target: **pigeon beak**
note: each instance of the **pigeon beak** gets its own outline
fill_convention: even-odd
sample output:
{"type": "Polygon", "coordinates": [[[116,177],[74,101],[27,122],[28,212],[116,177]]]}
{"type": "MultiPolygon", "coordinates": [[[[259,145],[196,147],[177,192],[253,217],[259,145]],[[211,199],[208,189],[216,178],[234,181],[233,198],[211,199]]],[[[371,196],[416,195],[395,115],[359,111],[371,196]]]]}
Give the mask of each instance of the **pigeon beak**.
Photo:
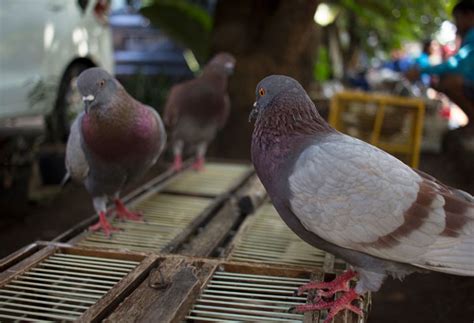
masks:
{"type": "Polygon", "coordinates": [[[87,115],[88,114],[90,107],[90,105],[95,99],[94,95],[90,95],[86,96],[83,96],[82,99],[84,103],[85,107],[85,111],[87,115]]]}
{"type": "Polygon", "coordinates": [[[255,119],[256,119],[259,113],[259,108],[257,102],[254,102],[253,107],[253,108],[250,113],[249,116],[249,122],[250,122],[255,119]]]}

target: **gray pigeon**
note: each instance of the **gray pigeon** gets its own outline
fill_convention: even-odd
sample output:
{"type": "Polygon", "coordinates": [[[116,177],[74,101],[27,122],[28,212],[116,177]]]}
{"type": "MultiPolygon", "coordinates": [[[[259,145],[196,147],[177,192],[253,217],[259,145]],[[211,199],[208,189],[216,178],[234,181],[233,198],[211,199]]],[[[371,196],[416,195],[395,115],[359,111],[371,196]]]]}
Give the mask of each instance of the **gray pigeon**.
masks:
{"type": "Polygon", "coordinates": [[[316,303],[297,307],[296,312],[326,308],[330,309],[328,321],[342,309],[347,308],[361,315],[361,310],[350,303],[367,291],[378,291],[387,275],[400,278],[412,272],[429,270],[458,275],[474,276],[474,198],[468,193],[446,186],[431,176],[411,168],[389,154],[369,144],[336,131],[321,118],[311,100],[298,82],[287,76],[272,75],[265,78],[257,85],[255,102],[250,117],[256,119],[251,148],[253,164],[275,207],[286,224],[300,237],[311,245],[331,253],[352,265],[353,269],[329,283],[312,283],[300,288],[300,293],[306,290],[316,288],[320,297],[330,297],[337,291],[346,291],[343,296],[332,302],[321,299],[316,303]],[[349,288],[349,281],[357,275],[359,279],[354,289],[349,288]]]}
{"type": "Polygon", "coordinates": [[[196,159],[193,165],[193,169],[200,170],[204,167],[204,158],[208,145],[214,138],[218,130],[225,126],[230,110],[230,101],[227,92],[228,77],[233,71],[235,64],[235,58],[227,53],[217,53],[204,68],[201,75],[195,79],[178,84],[172,87],[165,106],[164,119],[166,126],[172,129],[171,136],[174,158],[173,169],[179,171],[182,167],[182,152],[186,145],[196,149],[196,159]]]}
{"type": "Polygon", "coordinates": [[[94,207],[99,216],[99,222],[89,229],[94,230],[102,229],[107,236],[115,230],[106,219],[106,205],[108,198],[112,198],[115,203],[117,215],[121,218],[136,220],[141,218],[139,214],[129,211],[120,200],[120,193],[127,184],[137,179],[147,171],[157,160],[164,148],[166,140],[166,135],[162,121],[157,112],[152,108],[142,104],[130,96],[118,81],[104,70],[100,68],[89,68],[78,77],[77,84],[85,105],[85,111],[79,114],[72,125],[66,151],[66,166],[69,176],[76,181],[83,182],[88,192],[92,195],[94,207]]]}

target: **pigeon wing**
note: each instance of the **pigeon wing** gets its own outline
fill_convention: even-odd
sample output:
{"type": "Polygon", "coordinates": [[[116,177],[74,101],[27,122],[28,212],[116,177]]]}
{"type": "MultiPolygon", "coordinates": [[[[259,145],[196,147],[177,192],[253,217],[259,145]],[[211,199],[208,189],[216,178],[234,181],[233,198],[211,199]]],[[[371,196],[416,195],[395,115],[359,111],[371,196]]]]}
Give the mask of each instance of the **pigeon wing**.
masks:
{"type": "Polygon", "coordinates": [[[72,125],[70,129],[70,133],[67,144],[65,161],[66,167],[68,173],[74,180],[79,181],[83,181],[87,176],[89,172],[89,165],[86,158],[82,145],[82,141],[81,122],[83,116],[82,112],[75,120],[72,125]]]}
{"type": "Polygon", "coordinates": [[[392,156],[374,147],[354,138],[336,133],[325,140],[308,146],[298,158],[289,179],[289,185],[291,194],[290,203],[292,210],[307,230],[336,245],[366,253],[370,255],[390,260],[406,263],[433,270],[462,275],[474,275],[474,202],[470,201],[466,192],[461,193],[448,189],[430,176],[422,176],[392,156]]]}

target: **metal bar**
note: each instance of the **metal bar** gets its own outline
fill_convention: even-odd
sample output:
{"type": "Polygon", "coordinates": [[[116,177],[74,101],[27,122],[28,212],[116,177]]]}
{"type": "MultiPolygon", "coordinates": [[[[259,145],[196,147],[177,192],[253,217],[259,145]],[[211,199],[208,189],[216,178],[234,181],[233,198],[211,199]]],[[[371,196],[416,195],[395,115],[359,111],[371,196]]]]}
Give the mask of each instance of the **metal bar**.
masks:
{"type": "Polygon", "coordinates": [[[83,291],[90,293],[92,293],[102,295],[106,293],[106,291],[97,291],[83,288],[67,286],[52,285],[50,284],[37,283],[15,279],[6,286],[22,285],[52,288],[45,291],[52,292],[57,290],[55,289],[59,289],[83,291]]]}
{"type": "Polygon", "coordinates": [[[228,285],[233,287],[233,288],[238,286],[261,287],[270,288],[268,289],[273,290],[274,287],[276,291],[277,290],[281,290],[281,291],[285,290],[290,291],[294,291],[298,288],[294,286],[292,287],[277,285],[264,284],[252,283],[244,283],[237,281],[230,282],[226,281],[222,281],[214,279],[212,279],[210,283],[210,286],[224,285],[228,285]]]}
{"type": "MultiPolygon", "coordinates": [[[[243,298],[245,297],[225,296],[224,296],[208,294],[207,295],[205,291],[201,296],[200,300],[209,299],[207,298],[216,299],[220,299],[234,301],[234,300],[241,301],[245,301],[253,303],[269,303],[268,299],[249,298],[249,297],[243,298]]],[[[271,300],[271,304],[275,304],[296,305],[305,303],[304,302],[304,301],[297,302],[283,301],[271,300]]]]}
{"type": "MultiPolygon", "coordinates": [[[[3,318],[15,320],[24,320],[25,316],[18,316],[8,315],[0,313],[0,318],[3,318]]],[[[36,323],[43,322],[55,322],[53,321],[41,320],[35,319],[35,321],[36,323]]]]}
{"type": "MultiPolygon", "coordinates": [[[[223,322],[223,320],[222,319],[218,319],[207,317],[202,317],[190,315],[186,316],[186,319],[190,319],[194,321],[198,321],[215,322],[223,322]]],[[[225,320],[226,323],[240,323],[243,321],[225,320]]]]}
{"type": "Polygon", "coordinates": [[[24,273],[25,276],[34,276],[50,278],[57,280],[68,281],[78,281],[82,282],[86,281],[89,283],[94,283],[94,282],[102,284],[97,286],[102,286],[106,287],[110,289],[112,286],[116,284],[116,282],[112,282],[94,279],[88,278],[81,278],[68,276],[64,275],[60,275],[44,274],[39,272],[29,271],[24,273]]]}
{"type": "MultiPolygon", "coordinates": [[[[15,296],[10,297],[3,295],[0,294],[0,299],[2,299],[14,301],[18,301],[30,303],[34,303],[48,305],[62,307],[68,307],[76,309],[83,309],[85,310],[89,308],[89,306],[85,306],[76,304],[71,304],[55,302],[41,301],[41,300],[25,298],[23,297],[13,297],[15,296]]],[[[36,296],[38,295],[33,295],[36,296]]]]}
{"type": "Polygon", "coordinates": [[[123,277],[112,277],[105,275],[100,275],[94,274],[84,273],[69,271],[65,271],[55,270],[43,268],[32,268],[31,267],[30,272],[45,272],[50,273],[61,274],[69,276],[91,277],[99,278],[107,280],[111,280],[114,281],[114,284],[118,282],[123,277]]]}
{"type": "Polygon", "coordinates": [[[59,254],[58,255],[54,255],[49,257],[48,259],[53,259],[63,261],[68,261],[72,263],[96,264],[100,264],[112,267],[113,268],[128,268],[132,269],[136,267],[139,263],[127,264],[123,263],[107,262],[101,260],[103,259],[96,260],[82,259],[76,258],[62,257],[58,256],[59,254]]]}
{"type": "Polygon", "coordinates": [[[87,299],[99,299],[103,296],[92,295],[77,293],[72,293],[59,291],[53,290],[47,290],[36,288],[24,286],[20,286],[12,285],[9,284],[4,287],[10,288],[24,290],[40,292],[52,293],[60,295],[83,297],[87,299]]]}
{"type": "Polygon", "coordinates": [[[239,276],[233,276],[221,275],[218,271],[215,275],[214,273],[213,279],[219,278],[228,280],[232,281],[233,280],[245,281],[256,282],[262,282],[275,283],[284,284],[297,285],[297,286],[301,285],[301,283],[296,281],[289,281],[277,279],[256,278],[251,278],[239,276]]]}
{"type": "Polygon", "coordinates": [[[271,317],[265,317],[253,315],[232,314],[230,313],[217,313],[209,311],[195,310],[193,310],[192,313],[197,314],[205,314],[210,315],[215,317],[230,318],[244,320],[260,320],[265,319],[265,321],[273,321],[294,322],[301,322],[301,320],[290,320],[282,318],[283,319],[271,317]]]}
{"type": "Polygon", "coordinates": [[[285,281],[294,281],[303,282],[301,283],[309,282],[309,278],[304,278],[284,277],[280,276],[264,275],[250,274],[221,271],[217,271],[216,274],[228,276],[250,277],[253,278],[269,278],[277,280],[279,279],[285,281]]]}
{"type": "Polygon", "coordinates": [[[111,286],[106,286],[102,285],[92,284],[81,282],[74,282],[63,280],[55,280],[42,278],[27,276],[25,275],[21,277],[21,280],[28,280],[43,282],[48,282],[53,284],[51,285],[61,284],[77,286],[89,287],[93,288],[109,290],[111,286]]]}
{"type": "MultiPolygon", "coordinates": [[[[205,293],[218,294],[225,295],[246,296],[255,297],[266,298],[270,298],[269,301],[271,301],[274,299],[295,300],[297,300],[306,301],[306,297],[290,296],[280,295],[258,294],[258,293],[236,292],[221,290],[220,290],[209,289],[205,291],[205,293]]],[[[248,289],[243,289],[246,290],[248,289]]]]}
{"type": "Polygon", "coordinates": [[[101,262],[122,263],[125,264],[137,265],[141,263],[139,262],[130,260],[126,260],[110,258],[95,257],[85,256],[70,254],[61,253],[57,253],[53,255],[55,256],[67,258],[86,259],[100,259],[101,262]]]}
{"type": "MultiPolygon", "coordinates": [[[[71,314],[80,316],[81,313],[76,311],[72,311],[64,310],[53,308],[48,307],[48,308],[20,303],[18,303],[4,302],[0,301],[0,305],[7,305],[13,307],[20,308],[33,309],[38,309],[44,311],[59,313],[66,314],[71,314]]],[[[0,311],[5,308],[4,307],[0,307],[0,311]]]]}
{"type": "Polygon", "coordinates": [[[70,265],[74,265],[77,270],[80,270],[92,268],[101,269],[108,272],[110,271],[114,271],[118,274],[120,274],[116,272],[127,273],[131,271],[131,269],[125,269],[117,267],[107,266],[96,265],[79,262],[71,261],[64,261],[51,259],[47,259],[40,264],[56,264],[63,265],[61,264],[70,265]]]}
{"type": "MultiPolygon", "coordinates": [[[[22,310],[18,310],[7,308],[1,308],[0,310],[4,312],[14,313],[18,313],[26,315],[29,315],[43,317],[72,321],[77,320],[77,317],[66,316],[62,315],[58,315],[41,312],[34,312],[22,310]]],[[[24,320],[25,316],[21,318],[24,320]]]]}
{"type": "Polygon", "coordinates": [[[196,302],[200,303],[221,304],[221,305],[234,306],[251,307],[258,308],[276,310],[287,310],[292,306],[281,306],[273,305],[255,304],[244,302],[226,301],[210,300],[201,298],[196,302]]]}
{"type": "MultiPolygon", "coordinates": [[[[291,318],[293,319],[301,317],[303,315],[297,314],[280,312],[262,311],[252,310],[248,309],[244,309],[226,306],[227,307],[217,306],[213,306],[197,304],[193,306],[195,309],[216,310],[219,314],[227,312],[243,313],[254,314],[259,314],[259,318],[260,317],[264,319],[274,317],[287,318],[291,318]]],[[[227,304],[230,305],[232,304],[227,304]]]]}
{"type": "MultiPolygon", "coordinates": [[[[59,265],[46,263],[40,263],[39,265],[43,267],[48,267],[53,268],[64,269],[73,271],[74,270],[78,270],[78,268],[74,266],[59,265]]],[[[80,268],[81,273],[82,272],[103,273],[105,272],[101,270],[86,268],[80,268]]],[[[126,276],[122,273],[116,273],[111,271],[107,271],[106,274],[108,275],[112,275],[121,277],[126,276]]]]}
{"type": "Polygon", "coordinates": [[[75,298],[58,297],[56,296],[44,294],[37,294],[25,292],[17,291],[12,291],[5,289],[1,289],[3,290],[0,290],[1,293],[5,293],[17,295],[36,297],[47,299],[61,300],[62,301],[75,302],[81,304],[93,304],[97,302],[95,300],[91,300],[75,298]]]}

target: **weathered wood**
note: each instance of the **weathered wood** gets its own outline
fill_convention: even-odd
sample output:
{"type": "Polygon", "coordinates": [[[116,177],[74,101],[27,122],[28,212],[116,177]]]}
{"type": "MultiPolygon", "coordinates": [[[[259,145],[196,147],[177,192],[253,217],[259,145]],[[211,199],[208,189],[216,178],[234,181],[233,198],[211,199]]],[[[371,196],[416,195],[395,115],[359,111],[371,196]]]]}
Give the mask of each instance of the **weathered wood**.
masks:
{"type": "Polygon", "coordinates": [[[178,253],[187,256],[201,256],[203,257],[210,256],[212,252],[218,248],[228,233],[234,226],[240,217],[240,214],[232,201],[228,201],[202,230],[194,237],[192,237],[191,241],[182,248],[178,250],[178,253]]]}
{"type": "MultiPolygon", "coordinates": [[[[315,311],[313,312],[308,312],[304,313],[304,317],[303,321],[304,323],[308,323],[319,322],[319,311],[315,311]]],[[[321,281],[325,278],[324,277],[323,273],[312,273],[310,276],[310,280],[313,281],[321,281]]],[[[313,302],[314,297],[316,296],[316,292],[313,290],[308,293],[307,299],[307,303],[312,302],[313,302]]]]}
{"type": "Polygon", "coordinates": [[[15,277],[20,275],[34,266],[45,258],[52,254],[57,248],[54,246],[47,246],[35,253],[29,257],[17,263],[11,267],[0,273],[0,286],[4,286],[9,281],[15,277]]]}
{"type": "Polygon", "coordinates": [[[240,194],[237,194],[238,204],[240,209],[243,214],[250,214],[255,212],[258,207],[262,204],[267,195],[266,191],[261,182],[255,174],[249,179],[246,190],[240,194]]]}
{"type": "Polygon", "coordinates": [[[44,246],[41,246],[36,243],[33,243],[26,246],[7,256],[0,260],[0,273],[4,271],[8,268],[28,257],[43,247],[44,246]]]}
{"type": "Polygon", "coordinates": [[[165,292],[158,302],[152,304],[145,311],[145,315],[137,320],[140,322],[181,322],[184,318],[190,307],[199,293],[201,285],[199,280],[194,273],[195,267],[189,266],[180,270],[173,278],[165,292]]]}
{"type": "Polygon", "coordinates": [[[170,242],[159,252],[163,254],[176,252],[183,244],[192,234],[197,232],[200,227],[201,227],[214,216],[219,209],[224,205],[226,200],[227,200],[227,196],[223,195],[214,200],[201,214],[195,217],[189,225],[185,228],[170,242]]]}
{"type": "MultiPolygon", "coordinates": [[[[79,321],[82,322],[99,322],[112,312],[114,308],[142,282],[144,281],[151,269],[159,260],[157,256],[151,255],[142,260],[140,264],[131,272],[123,278],[96,303],[89,308],[81,317],[79,321]]],[[[122,257],[117,259],[131,259],[135,257],[122,257]]],[[[140,257],[138,254],[135,258],[140,257]]]]}
{"type": "MultiPolygon", "coordinates": [[[[171,283],[174,276],[183,269],[188,266],[193,266],[195,269],[194,273],[199,280],[201,285],[210,277],[217,265],[217,261],[191,258],[187,257],[173,256],[170,255],[162,258],[159,262],[157,269],[152,271],[146,280],[141,283],[114,311],[104,322],[133,322],[147,316],[149,311],[156,312],[154,305],[160,303],[162,298],[167,297],[167,286],[171,283]],[[161,285],[163,288],[158,287],[161,285]]],[[[182,308],[180,315],[187,315],[187,309],[182,308]]],[[[155,320],[150,320],[153,322],[160,322],[155,320]]]]}
{"type": "Polygon", "coordinates": [[[108,258],[112,259],[127,260],[140,262],[148,256],[148,254],[143,252],[118,251],[112,250],[104,250],[88,248],[78,247],[63,248],[60,249],[63,253],[70,254],[87,256],[96,257],[108,258]]]}

